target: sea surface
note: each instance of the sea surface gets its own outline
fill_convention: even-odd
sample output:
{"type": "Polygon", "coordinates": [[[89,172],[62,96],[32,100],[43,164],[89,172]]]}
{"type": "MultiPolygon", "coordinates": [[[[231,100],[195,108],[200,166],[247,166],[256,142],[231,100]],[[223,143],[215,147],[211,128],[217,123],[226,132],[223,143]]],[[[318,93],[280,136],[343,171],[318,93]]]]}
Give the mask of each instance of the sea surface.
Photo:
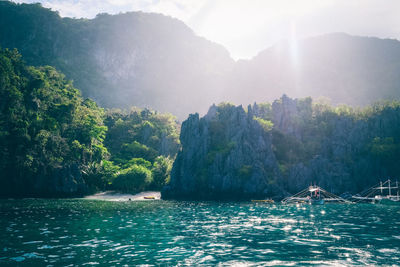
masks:
{"type": "Polygon", "coordinates": [[[142,265],[173,266],[177,265],[246,266],[353,266],[376,265],[398,266],[400,262],[400,206],[390,206],[367,204],[330,204],[319,206],[274,205],[258,203],[181,202],[167,201],[141,201],[119,202],[80,199],[60,200],[26,199],[22,200],[0,200],[0,266],[67,266],[98,265],[107,266],[128,265],[142,265]]]}

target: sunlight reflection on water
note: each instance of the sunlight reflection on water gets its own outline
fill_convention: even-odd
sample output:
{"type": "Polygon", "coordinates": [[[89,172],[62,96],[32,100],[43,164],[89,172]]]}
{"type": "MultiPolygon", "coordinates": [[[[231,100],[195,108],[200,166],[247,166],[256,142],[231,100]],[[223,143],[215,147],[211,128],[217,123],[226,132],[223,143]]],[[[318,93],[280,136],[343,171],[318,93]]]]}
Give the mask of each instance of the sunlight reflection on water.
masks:
{"type": "Polygon", "coordinates": [[[188,202],[156,201],[127,203],[85,200],[31,200],[0,201],[0,265],[5,264],[25,263],[29,265],[47,265],[91,264],[114,265],[119,264],[212,265],[265,266],[322,265],[326,266],[349,265],[398,265],[400,255],[399,216],[400,207],[388,207],[381,205],[356,205],[292,206],[246,203],[188,202]]]}

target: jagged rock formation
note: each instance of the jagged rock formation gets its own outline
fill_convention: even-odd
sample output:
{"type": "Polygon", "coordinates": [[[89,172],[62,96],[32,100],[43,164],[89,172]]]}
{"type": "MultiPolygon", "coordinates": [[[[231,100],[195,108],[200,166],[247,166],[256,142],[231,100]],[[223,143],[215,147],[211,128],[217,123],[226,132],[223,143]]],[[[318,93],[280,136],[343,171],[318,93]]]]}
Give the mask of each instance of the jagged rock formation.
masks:
{"type": "Polygon", "coordinates": [[[229,105],[212,106],[207,115],[200,119],[197,114],[191,116],[182,125],[181,139],[182,147],[173,166],[170,185],[164,188],[163,198],[186,199],[224,199],[231,198],[244,199],[260,197],[283,198],[286,192],[294,193],[312,184],[317,184],[336,194],[347,192],[356,193],[388,177],[395,180],[400,172],[400,103],[378,104],[363,110],[353,110],[349,107],[333,108],[324,104],[312,103],[312,98],[300,99],[291,99],[285,95],[271,104],[256,104],[248,107],[247,114],[242,108],[229,105]]]}
{"type": "Polygon", "coordinates": [[[173,167],[170,185],[166,187],[162,193],[164,199],[174,198],[181,199],[243,199],[281,196],[283,193],[276,178],[280,176],[278,165],[272,150],[271,137],[254,118],[251,112],[246,113],[241,106],[235,107],[230,105],[224,106],[218,106],[213,105],[209,110],[206,116],[200,119],[198,114],[191,115],[182,125],[181,138],[182,149],[178,154],[173,167]]]}

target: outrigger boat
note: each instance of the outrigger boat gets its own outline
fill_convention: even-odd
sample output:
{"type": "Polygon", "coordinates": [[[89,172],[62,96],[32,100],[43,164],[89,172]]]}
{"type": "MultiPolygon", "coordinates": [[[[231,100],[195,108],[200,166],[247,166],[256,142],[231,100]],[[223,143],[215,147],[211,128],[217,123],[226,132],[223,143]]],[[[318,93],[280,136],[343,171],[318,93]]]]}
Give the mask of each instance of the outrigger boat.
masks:
{"type": "Polygon", "coordinates": [[[380,182],[380,183],[352,197],[357,202],[361,202],[386,204],[395,205],[400,205],[400,197],[399,192],[400,194],[399,185],[397,180],[394,187],[389,178],[386,182],[380,182]],[[396,195],[392,195],[393,192],[396,195]]]}
{"type": "Polygon", "coordinates": [[[282,200],[283,205],[284,204],[297,204],[302,203],[316,205],[322,205],[328,202],[345,203],[352,203],[352,202],[335,195],[318,186],[309,186],[309,187],[292,196],[286,198],[282,200]]]}

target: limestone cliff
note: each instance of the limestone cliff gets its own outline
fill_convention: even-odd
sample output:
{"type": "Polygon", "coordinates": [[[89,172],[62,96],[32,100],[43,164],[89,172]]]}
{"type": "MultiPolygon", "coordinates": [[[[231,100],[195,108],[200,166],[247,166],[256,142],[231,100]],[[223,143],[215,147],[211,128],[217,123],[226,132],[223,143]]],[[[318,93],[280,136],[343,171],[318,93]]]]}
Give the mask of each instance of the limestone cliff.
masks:
{"type": "Polygon", "coordinates": [[[299,99],[291,99],[285,95],[271,104],[256,104],[249,106],[247,112],[241,106],[237,107],[227,104],[211,107],[207,115],[200,119],[197,114],[190,116],[182,125],[181,137],[182,148],[178,155],[173,167],[170,184],[164,189],[162,196],[166,199],[242,199],[272,197],[279,198],[288,193],[295,193],[312,184],[317,184],[336,194],[341,194],[346,192],[357,193],[383,180],[390,178],[396,181],[400,172],[400,102],[378,104],[362,110],[354,110],[347,106],[335,107],[319,103],[313,103],[311,98],[299,99]]]}
{"type": "Polygon", "coordinates": [[[182,125],[181,138],[182,149],[178,154],[172,170],[170,185],[166,187],[162,193],[163,199],[242,199],[272,197],[280,197],[284,192],[280,189],[279,180],[280,173],[276,159],[272,150],[271,133],[265,130],[255,118],[251,112],[246,113],[242,106],[235,107],[228,104],[217,106],[213,105],[209,110],[206,116],[200,119],[198,114],[191,115],[182,125]]]}

